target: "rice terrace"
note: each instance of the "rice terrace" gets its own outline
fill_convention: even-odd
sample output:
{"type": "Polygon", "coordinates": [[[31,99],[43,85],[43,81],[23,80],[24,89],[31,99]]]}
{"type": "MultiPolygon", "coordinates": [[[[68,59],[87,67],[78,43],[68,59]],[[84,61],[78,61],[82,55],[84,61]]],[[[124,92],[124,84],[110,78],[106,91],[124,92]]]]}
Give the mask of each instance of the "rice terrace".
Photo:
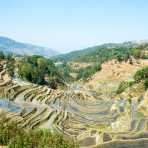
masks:
{"type": "Polygon", "coordinates": [[[148,148],[148,41],[145,39],[148,20],[145,15],[148,5],[147,1],[120,1],[116,0],[106,1],[72,1],[45,1],[43,2],[34,0],[22,2],[15,0],[9,3],[8,0],[1,2],[0,10],[2,19],[0,30],[0,70],[0,147],[5,148],[106,148],[148,148]],[[135,16],[144,22],[139,22],[132,28],[135,16]],[[146,30],[137,31],[142,23],[146,30]],[[110,35],[109,22],[114,32],[110,35]],[[54,48],[48,48],[40,45],[46,44],[54,48]],[[5,15],[6,9],[12,9],[12,14],[9,10],[5,15]],[[9,34],[17,39],[8,38],[9,34]],[[136,13],[136,6],[138,6],[139,13],[136,13]],[[124,21],[130,22],[125,27],[124,21]],[[107,8],[106,12],[101,8],[107,8]],[[114,21],[118,21],[118,27],[114,21]],[[15,24],[19,29],[14,28],[15,24]],[[19,38],[25,42],[20,42],[19,38]],[[26,42],[32,42],[31,44],[26,42]]]}

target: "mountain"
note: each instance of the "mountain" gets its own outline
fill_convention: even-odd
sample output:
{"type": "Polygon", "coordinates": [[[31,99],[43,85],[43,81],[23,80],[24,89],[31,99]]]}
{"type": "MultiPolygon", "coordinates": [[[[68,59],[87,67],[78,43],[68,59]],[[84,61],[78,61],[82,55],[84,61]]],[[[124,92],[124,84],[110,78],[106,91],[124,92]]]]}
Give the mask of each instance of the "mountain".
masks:
{"type": "Polygon", "coordinates": [[[71,53],[61,54],[54,57],[53,58],[54,60],[59,61],[68,61],[85,62],[91,62],[102,61],[109,60],[119,55],[124,55],[126,56],[130,50],[132,48],[138,45],[137,43],[133,42],[126,42],[122,43],[109,43],[96,46],[90,47],[85,49],[69,52],[71,53]],[[101,59],[102,57],[102,60],[101,59]]]}
{"type": "Polygon", "coordinates": [[[0,51],[2,51],[8,53],[10,52],[18,55],[39,55],[43,56],[48,57],[54,56],[58,54],[59,53],[49,48],[39,46],[26,43],[18,42],[12,39],[5,37],[0,37],[0,51]]]}

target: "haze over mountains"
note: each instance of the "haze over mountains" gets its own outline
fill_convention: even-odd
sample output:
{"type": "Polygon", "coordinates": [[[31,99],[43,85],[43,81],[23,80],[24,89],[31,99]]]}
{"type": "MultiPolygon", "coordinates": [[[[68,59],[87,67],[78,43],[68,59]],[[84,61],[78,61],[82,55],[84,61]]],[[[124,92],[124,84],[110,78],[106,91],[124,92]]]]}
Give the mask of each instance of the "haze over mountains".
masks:
{"type": "Polygon", "coordinates": [[[58,52],[53,49],[36,45],[35,45],[28,43],[19,42],[7,37],[0,36],[0,51],[2,51],[5,53],[13,53],[17,55],[40,55],[48,58],[51,57],[55,60],[62,61],[68,61],[72,60],[81,61],[85,61],[86,58],[88,63],[88,59],[92,58],[93,59],[89,61],[92,61],[97,60],[102,54],[100,53],[104,53],[104,49],[107,52],[111,50],[112,49],[116,49],[117,51],[118,52],[122,47],[124,52],[126,48],[127,49],[132,48],[138,45],[147,44],[148,42],[147,40],[135,41],[131,41],[120,43],[108,43],[94,46],[82,49],[69,52],[68,52],[64,54],[58,52]]]}
{"type": "Polygon", "coordinates": [[[43,56],[48,57],[54,56],[58,54],[59,53],[54,50],[53,49],[39,46],[30,44],[28,43],[24,43],[16,41],[12,39],[6,37],[0,36],[0,51],[2,51],[8,53],[6,52],[10,53],[9,52],[20,55],[39,55],[43,56]]]}

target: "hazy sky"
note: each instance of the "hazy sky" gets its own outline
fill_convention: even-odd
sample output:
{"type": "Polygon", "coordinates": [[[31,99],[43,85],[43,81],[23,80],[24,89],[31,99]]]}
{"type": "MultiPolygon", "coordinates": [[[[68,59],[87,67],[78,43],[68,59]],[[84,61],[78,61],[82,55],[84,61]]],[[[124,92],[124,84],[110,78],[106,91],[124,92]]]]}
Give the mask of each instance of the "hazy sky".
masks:
{"type": "Polygon", "coordinates": [[[0,36],[6,36],[14,39],[20,41],[27,42],[39,45],[50,47],[57,50],[61,52],[65,52],[99,44],[109,42],[119,42],[131,40],[143,40],[148,39],[148,0],[0,0],[0,36]]]}

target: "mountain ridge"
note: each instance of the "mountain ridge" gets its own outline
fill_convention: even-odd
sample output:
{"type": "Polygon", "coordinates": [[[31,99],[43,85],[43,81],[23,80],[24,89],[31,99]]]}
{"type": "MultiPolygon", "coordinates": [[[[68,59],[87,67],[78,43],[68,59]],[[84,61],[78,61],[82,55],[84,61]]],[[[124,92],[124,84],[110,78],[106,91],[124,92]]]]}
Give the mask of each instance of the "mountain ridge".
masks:
{"type": "Polygon", "coordinates": [[[50,48],[40,46],[28,43],[20,42],[7,37],[1,36],[0,37],[0,51],[2,51],[8,53],[13,53],[19,55],[39,55],[47,57],[51,57],[56,55],[59,54],[58,52],[50,48]]]}
{"type": "Polygon", "coordinates": [[[129,42],[117,43],[107,43],[99,45],[97,45],[86,48],[74,51],[73,51],[66,53],[57,55],[54,57],[53,58],[54,60],[61,61],[84,61],[84,59],[79,60],[79,58],[82,58],[87,57],[87,58],[91,56],[95,59],[97,58],[94,58],[94,55],[99,55],[99,52],[108,51],[114,49],[122,49],[120,48],[127,49],[132,48],[137,46],[138,45],[137,43],[132,41],[127,41],[129,42]],[[93,53],[93,57],[92,55],[93,53]]]}

